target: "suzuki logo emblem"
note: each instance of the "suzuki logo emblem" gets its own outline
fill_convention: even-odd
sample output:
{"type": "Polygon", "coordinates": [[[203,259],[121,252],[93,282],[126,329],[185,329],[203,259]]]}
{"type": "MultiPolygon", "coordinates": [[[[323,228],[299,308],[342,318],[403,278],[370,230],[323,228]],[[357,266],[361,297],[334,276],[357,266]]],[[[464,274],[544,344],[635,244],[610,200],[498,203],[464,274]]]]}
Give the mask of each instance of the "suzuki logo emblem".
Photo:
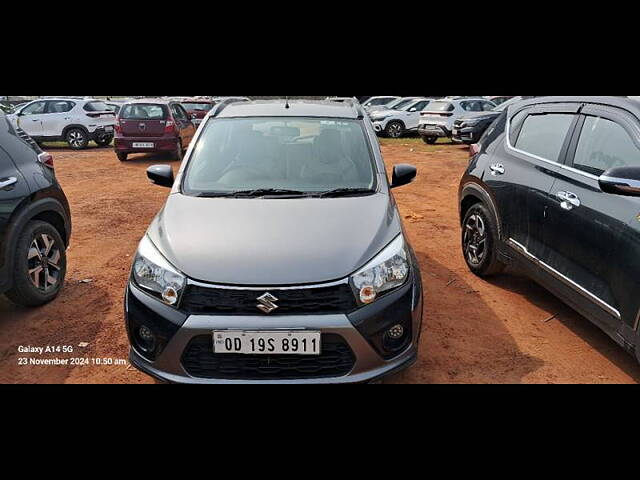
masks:
{"type": "Polygon", "coordinates": [[[139,124],[139,129],[142,131],[146,129],[146,124],[142,123],[139,124]]]}
{"type": "Polygon", "coordinates": [[[258,309],[267,314],[278,308],[278,306],[273,302],[278,301],[278,298],[268,292],[267,292],[257,298],[258,302],[261,302],[256,305],[258,309]]]}

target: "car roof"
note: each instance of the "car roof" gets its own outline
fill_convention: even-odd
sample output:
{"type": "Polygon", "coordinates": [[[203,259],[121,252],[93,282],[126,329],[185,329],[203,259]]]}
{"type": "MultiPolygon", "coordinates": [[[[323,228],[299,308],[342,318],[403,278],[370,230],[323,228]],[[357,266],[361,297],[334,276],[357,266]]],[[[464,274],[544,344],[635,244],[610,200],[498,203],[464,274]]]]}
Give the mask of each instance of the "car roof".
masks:
{"type": "Polygon", "coordinates": [[[545,97],[535,97],[518,102],[518,107],[523,106],[557,103],[583,103],[596,104],[617,107],[628,111],[640,119],[640,101],[632,98],[621,96],[547,96],[545,97]]]}
{"type": "Polygon", "coordinates": [[[170,103],[180,103],[176,100],[171,100],[159,98],[145,98],[141,99],[136,99],[124,102],[127,104],[162,104],[167,105],[170,103]]]}
{"type": "Polygon", "coordinates": [[[243,117],[322,117],[355,119],[361,116],[358,108],[349,102],[344,103],[328,101],[288,100],[289,108],[286,108],[287,101],[283,99],[279,100],[259,100],[246,102],[232,103],[228,105],[217,114],[214,111],[209,114],[220,118],[243,117]]]}
{"type": "Polygon", "coordinates": [[[207,99],[191,98],[187,98],[180,100],[180,102],[195,103],[206,103],[210,104],[215,103],[212,101],[207,99]]]}

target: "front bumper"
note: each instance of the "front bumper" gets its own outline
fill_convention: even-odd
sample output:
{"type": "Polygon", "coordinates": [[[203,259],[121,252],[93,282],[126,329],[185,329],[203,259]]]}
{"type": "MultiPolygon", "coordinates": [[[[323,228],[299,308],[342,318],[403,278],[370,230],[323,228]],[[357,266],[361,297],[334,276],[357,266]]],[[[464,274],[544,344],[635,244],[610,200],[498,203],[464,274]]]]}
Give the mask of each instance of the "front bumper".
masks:
{"type": "Polygon", "coordinates": [[[420,124],[418,128],[418,132],[420,136],[427,137],[451,137],[451,131],[447,127],[443,125],[431,124],[420,124]]]}
{"type": "Polygon", "coordinates": [[[373,127],[375,132],[378,133],[383,133],[385,130],[388,120],[386,119],[382,119],[384,120],[372,120],[373,127]]]}
{"type": "MultiPolygon", "coordinates": [[[[130,282],[127,288],[125,299],[125,317],[131,346],[130,361],[138,369],[160,380],[175,383],[339,383],[372,382],[409,366],[417,359],[417,349],[422,319],[422,285],[416,268],[407,284],[370,305],[362,307],[350,314],[303,315],[191,315],[170,308],[140,290],[130,282]],[[209,348],[213,330],[226,329],[255,330],[305,329],[320,331],[323,338],[340,339],[352,353],[352,361],[342,374],[321,376],[302,373],[298,375],[279,378],[277,374],[251,378],[241,375],[234,379],[234,360],[226,354],[215,354],[209,348]],[[380,351],[379,334],[397,322],[404,322],[409,331],[407,340],[399,350],[390,355],[380,351]],[[161,346],[157,355],[149,355],[137,348],[133,330],[142,323],[154,329],[160,339],[161,346]],[[224,375],[199,374],[209,365],[226,361],[224,375]],[[202,359],[203,365],[193,365],[194,358],[202,359]],[[194,354],[193,347],[199,343],[201,349],[194,354]]],[[[264,364],[264,370],[274,371],[268,355],[251,356],[250,362],[264,364]]],[[[317,357],[321,367],[323,362],[333,362],[332,358],[324,358],[322,353],[317,357]]],[[[313,365],[307,364],[306,368],[314,371],[313,365]]]]}
{"type": "Polygon", "coordinates": [[[451,137],[454,142],[460,143],[471,144],[476,143],[480,138],[488,126],[488,124],[477,124],[477,125],[462,127],[461,128],[454,126],[451,137]]]}
{"type": "Polygon", "coordinates": [[[114,126],[102,126],[96,128],[93,132],[89,132],[89,140],[93,140],[100,139],[107,137],[114,137],[114,126]]]}

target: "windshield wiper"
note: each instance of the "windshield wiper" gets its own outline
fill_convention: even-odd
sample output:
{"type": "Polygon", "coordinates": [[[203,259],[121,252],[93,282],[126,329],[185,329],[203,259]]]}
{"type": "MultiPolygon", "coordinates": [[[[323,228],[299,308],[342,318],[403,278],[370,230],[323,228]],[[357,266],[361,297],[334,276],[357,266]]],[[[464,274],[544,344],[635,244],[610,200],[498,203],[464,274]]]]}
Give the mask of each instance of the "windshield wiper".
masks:
{"type": "Polygon", "coordinates": [[[333,197],[353,195],[361,194],[366,193],[375,193],[375,190],[368,188],[350,188],[338,188],[331,190],[319,193],[317,196],[321,198],[324,197],[333,197]]]}
{"type": "Polygon", "coordinates": [[[202,192],[197,194],[196,196],[199,197],[208,198],[225,197],[229,197],[234,195],[234,192],[219,192],[211,191],[209,192],[202,192]]]}
{"type": "Polygon", "coordinates": [[[244,190],[236,191],[231,193],[232,196],[237,197],[260,197],[268,195],[286,195],[303,196],[308,194],[308,192],[302,192],[304,191],[286,189],[272,188],[259,188],[261,189],[244,190]]]}

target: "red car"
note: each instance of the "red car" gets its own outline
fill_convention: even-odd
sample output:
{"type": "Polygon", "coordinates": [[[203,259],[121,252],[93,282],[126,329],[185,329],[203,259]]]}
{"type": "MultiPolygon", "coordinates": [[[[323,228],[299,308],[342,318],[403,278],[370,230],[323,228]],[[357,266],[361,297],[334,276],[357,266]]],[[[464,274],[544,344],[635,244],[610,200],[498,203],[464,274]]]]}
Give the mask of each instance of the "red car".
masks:
{"type": "Polygon", "coordinates": [[[200,124],[208,112],[212,109],[215,104],[214,102],[208,100],[192,99],[182,100],[181,104],[185,109],[196,126],[200,124]]]}
{"type": "Polygon", "coordinates": [[[153,99],[142,99],[126,103],[120,108],[115,125],[114,149],[120,161],[125,161],[130,153],[164,152],[173,153],[177,159],[181,160],[194,135],[196,129],[185,109],[179,102],[153,99]]]}

